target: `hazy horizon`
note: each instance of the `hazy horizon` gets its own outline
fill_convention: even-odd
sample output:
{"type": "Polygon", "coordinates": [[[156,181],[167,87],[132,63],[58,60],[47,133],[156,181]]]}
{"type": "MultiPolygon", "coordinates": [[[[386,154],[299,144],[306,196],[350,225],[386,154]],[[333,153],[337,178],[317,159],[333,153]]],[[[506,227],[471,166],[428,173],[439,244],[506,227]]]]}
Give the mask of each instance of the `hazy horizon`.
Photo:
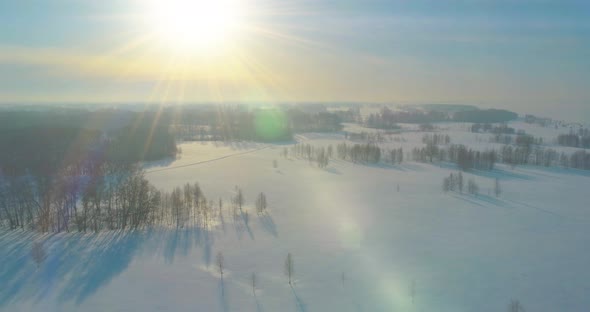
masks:
{"type": "Polygon", "coordinates": [[[540,109],[534,107],[526,108],[515,108],[510,105],[495,104],[465,103],[440,103],[430,102],[410,103],[378,102],[348,101],[315,101],[311,100],[299,101],[275,101],[271,102],[257,101],[236,101],[228,100],[223,102],[202,101],[204,102],[195,101],[178,103],[172,102],[153,102],[131,101],[96,102],[86,101],[71,101],[37,102],[0,101],[0,108],[3,106],[24,106],[29,105],[33,106],[38,105],[51,107],[68,106],[115,106],[119,105],[154,106],[174,106],[215,105],[248,105],[263,106],[308,104],[327,105],[384,105],[392,107],[399,106],[442,105],[468,105],[476,107],[480,109],[503,109],[512,111],[522,116],[530,114],[543,118],[550,118],[567,122],[589,123],[590,107],[582,105],[578,111],[564,110],[559,107],[554,107],[552,110],[540,109]]]}
{"type": "Polygon", "coordinates": [[[509,109],[577,121],[587,120],[590,115],[590,90],[586,87],[590,77],[590,20],[587,13],[590,6],[586,1],[432,1],[304,1],[285,3],[275,0],[171,1],[108,0],[99,3],[60,0],[49,2],[7,2],[0,4],[0,18],[4,27],[0,31],[0,101],[17,103],[32,102],[269,102],[367,102],[413,104],[422,103],[455,103],[509,109]]]}

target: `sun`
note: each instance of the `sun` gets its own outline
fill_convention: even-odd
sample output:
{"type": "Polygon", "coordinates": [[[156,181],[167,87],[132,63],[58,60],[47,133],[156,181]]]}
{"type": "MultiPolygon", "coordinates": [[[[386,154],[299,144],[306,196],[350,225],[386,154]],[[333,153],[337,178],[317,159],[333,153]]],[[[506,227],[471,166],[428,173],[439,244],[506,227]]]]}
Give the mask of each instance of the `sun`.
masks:
{"type": "Polygon", "coordinates": [[[238,0],[150,0],[148,10],[148,22],[161,43],[174,50],[185,52],[212,50],[218,48],[234,39],[240,26],[241,5],[238,0]]]}

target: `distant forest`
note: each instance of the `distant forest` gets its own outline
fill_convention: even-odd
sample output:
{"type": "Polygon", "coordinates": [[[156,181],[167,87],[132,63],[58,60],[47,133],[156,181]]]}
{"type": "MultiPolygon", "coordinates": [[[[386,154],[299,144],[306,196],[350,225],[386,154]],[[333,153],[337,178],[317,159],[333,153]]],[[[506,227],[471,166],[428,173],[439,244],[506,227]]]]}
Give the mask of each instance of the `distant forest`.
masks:
{"type": "Polygon", "coordinates": [[[368,127],[382,129],[399,129],[398,123],[431,123],[448,121],[461,122],[486,123],[495,123],[511,121],[519,117],[516,113],[505,110],[492,109],[484,110],[475,109],[462,111],[448,112],[433,110],[396,111],[395,111],[385,107],[377,113],[370,114],[365,121],[365,125],[368,127]]]}
{"type": "Polygon", "coordinates": [[[124,164],[130,164],[146,160],[154,160],[176,155],[177,150],[175,141],[168,129],[170,121],[166,116],[160,116],[155,112],[145,113],[120,112],[116,111],[103,112],[55,111],[45,112],[3,112],[0,117],[0,174],[9,175],[18,175],[27,174],[49,176],[54,174],[59,170],[69,170],[78,171],[83,167],[107,161],[124,164]]]}
{"type": "Polygon", "coordinates": [[[291,141],[295,132],[330,132],[342,130],[341,124],[347,116],[342,113],[335,113],[324,111],[312,111],[296,108],[274,109],[261,109],[249,110],[236,107],[225,107],[210,109],[196,107],[188,109],[183,109],[182,114],[175,115],[173,119],[172,131],[176,138],[182,140],[213,141],[226,141],[243,140],[264,142],[291,141]]]}
{"type": "Polygon", "coordinates": [[[328,132],[341,130],[342,114],[291,108],[280,109],[249,109],[237,106],[225,107],[203,105],[185,108],[171,107],[149,111],[133,111],[113,109],[94,111],[71,109],[51,109],[31,111],[5,111],[0,113],[0,175],[21,175],[27,173],[35,175],[53,175],[59,170],[67,169],[77,171],[88,166],[107,162],[125,165],[133,164],[143,161],[151,161],[175,156],[178,150],[175,142],[187,140],[254,141],[264,142],[291,141],[295,132],[328,132]]]}

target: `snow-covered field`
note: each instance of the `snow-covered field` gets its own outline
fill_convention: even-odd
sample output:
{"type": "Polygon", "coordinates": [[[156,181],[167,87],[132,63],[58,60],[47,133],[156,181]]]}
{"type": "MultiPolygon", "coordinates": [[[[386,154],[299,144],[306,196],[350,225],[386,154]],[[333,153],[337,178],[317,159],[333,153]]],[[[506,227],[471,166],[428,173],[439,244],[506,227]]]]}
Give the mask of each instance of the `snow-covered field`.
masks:
{"type": "MultiPolygon", "coordinates": [[[[284,159],[278,155],[285,145],[186,143],[179,159],[147,164],[147,177],[156,187],[169,190],[188,182],[199,182],[208,199],[229,201],[237,185],[243,189],[251,219],[248,226],[233,223],[229,217],[210,232],[187,229],[157,229],[133,233],[69,234],[44,235],[48,258],[38,269],[31,259],[31,232],[0,232],[0,311],[450,311],[506,311],[510,299],[518,299],[528,311],[588,311],[590,307],[590,248],[590,207],[588,199],[590,172],[554,168],[520,167],[513,169],[500,165],[493,171],[465,173],[466,178],[474,178],[481,188],[480,196],[441,192],[442,178],[457,170],[451,167],[407,162],[397,166],[371,166],[333,160],[325,170],[300,159],[284,159]],[[254,211],[254,198],[260,192],[266,193],[269,205],[269,217],[259,218],[254,211]],[[292,253],[295,263],[295,282],[291,288],[283,272],[286,253],[292,253]],[[225,255],[226,271],[222,282],[215,268],[215,255],[221,251],[225,255]],[[499,178],[503,189],[499,199],[490,194],[495,178],[499,178]],[[257,276],[257,291],[253,295],[250,278],[254,271],[257,276]],[[273,168],[273,159],[278,160],[278,168],[273,168]]],[[[344,140],[340,134],[308,134],[298,136],[298,140],[319,145],[336,144],[344,140]]],[[[454,142],[477,145],[476,136],[451,123],[448,130],[454,142]]],[[[421,145],[421,133],[401,133],[407,141],[387,143],[405,148],[421,145]]]]}

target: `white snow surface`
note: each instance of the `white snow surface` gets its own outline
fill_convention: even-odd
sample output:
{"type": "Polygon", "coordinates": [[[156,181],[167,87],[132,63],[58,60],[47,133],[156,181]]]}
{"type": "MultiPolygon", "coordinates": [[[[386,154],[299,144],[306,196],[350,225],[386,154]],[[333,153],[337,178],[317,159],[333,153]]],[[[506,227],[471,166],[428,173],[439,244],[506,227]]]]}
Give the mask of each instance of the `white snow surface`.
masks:
{"type": "MultiPolygon", "coordinates": [[[[168,190],[186,183],[198,182],[208,198],[217,201],[221,196],[227,206],[237,184],[243,189],[251,219],[248,226],[233,223],[229,215],[212,230],[160,228],[129,233],[111,232],[96,234],[61,233],[43,235],[20,231],[0,232],[0,311],[443,311],[506,311],[510,299],[518,299],[528,311],[588,311],[590,307],[590,247],[590,206],[587,198],[590,185],[590,173],[571,169],[497,166],[494,171],[465,173],[465,179],[474,178],[481,188],[480,196],[441,192],[442,178],[457,170],[453,167],[406,162],[398,166],[354,164],[333,159],[327,169],[320,169],[304,160],[279,157],[280,151],[291,144],[278,145],[247,143],[187,143],[181,145],[183,152],[178,159],[146,164],[146,176],[156,187],[168,190]],[[43,241],[48,256],[38,269],[31,259],[31,242],[35,239],[43,241]],[[258,217],[254,211],[254,199],[259,192],[265,192],[268,201],[269,217],[258,217]],[[295,264],[295,281],[290,288],[283,267],[287,253],[292,253],[295,264]],[[224,252],[226,272],[222,282],[214,264],[216,252],[224,252]],[[495,178],[499,178],[503,191],[499,199],[490,194],[495,178]],[[254,271],[257,277],[256,295],[252,291],[250,277],[254,271]],[[273,159],[278,160],[278,168],[273,168],[273,159]]],[[[296,139],[316,145],[336,144],[344,140],[341,134],[304,134],[296,139]]],[[[452,139],[473,145],[479,144],[475,134],[465,132],[459,125],[448,124],[452,139]]],[[[386,143],[391,146],[420,146],[422,133],[402,133],[408,142],[386,143]]]]}

